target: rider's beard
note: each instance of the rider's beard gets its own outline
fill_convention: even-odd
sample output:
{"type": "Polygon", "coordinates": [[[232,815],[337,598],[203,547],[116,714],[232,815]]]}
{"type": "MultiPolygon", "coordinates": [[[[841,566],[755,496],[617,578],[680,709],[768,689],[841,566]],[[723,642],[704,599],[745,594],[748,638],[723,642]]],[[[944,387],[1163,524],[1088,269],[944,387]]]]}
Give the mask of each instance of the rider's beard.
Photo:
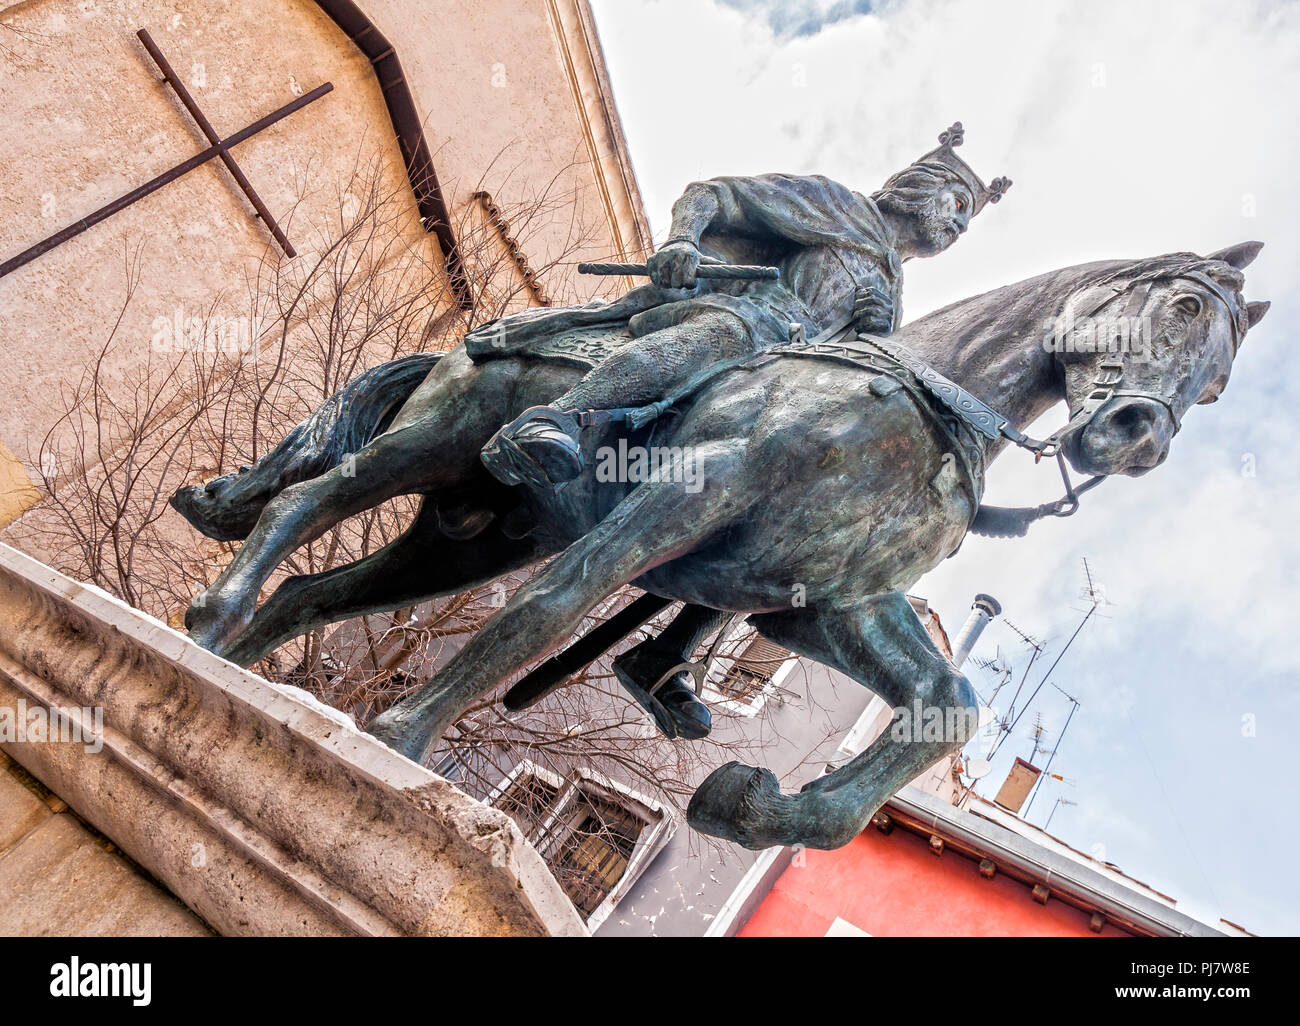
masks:
{"type": "Polygon", "coordinates": [[[940,211],[936,203],[931,202],[926,204],[917,212],[921,236],[932,248],[932,253],[944,250],[954,242],[959,234],[953,224],[952,220],[940,211]]]}
{"type": "Polygon", "coordinates": [[[895,218],[897,222],[911,222],[903,234],[910,234],[917,244],[917,251],[929,255],[943,251],[955,241],[959,233],[955,229],[950,218],[941,213],[937,196],[933,189],[911,188],[886,191],[875,195],[875,199],[882,212],[895,218]]]}

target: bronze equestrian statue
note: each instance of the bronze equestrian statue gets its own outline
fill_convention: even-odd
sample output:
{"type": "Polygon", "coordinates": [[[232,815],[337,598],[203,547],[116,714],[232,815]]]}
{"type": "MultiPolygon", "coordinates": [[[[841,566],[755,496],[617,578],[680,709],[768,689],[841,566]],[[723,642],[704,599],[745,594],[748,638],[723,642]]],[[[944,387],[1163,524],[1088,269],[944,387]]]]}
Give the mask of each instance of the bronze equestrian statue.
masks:
{"type": "MultiPolygon", "coordinates": [[[[486,469],[480,453],[501,428],[536,406],[565,412],[587,373],[640,344],[626,323],[577,323],[478,363],[462,344],[448,353],[406,358],[363,375],[334,397],[253,468],[177,494],[173,503],[206,534],[247,539],[223,574],[191,606],[186,623],[197,642],[247,666],[291,638],[325,624],[454,594],[553,556],[430,682],[374,720],[371,733],[419,761],[470,701],[562,645],[594,605],[627,583],[661,599],[747,617],[763,636],[848,674],[892,704],[970,713],[976,702],[968,681],[937,650],[903,596],[919,577],[955,551],[978,518],[987,465],[1010,444],[1093,476],[1142,475],[1162,462],[1187,410],[1222,393],[1246,332],[1264,316],[1268,303],[1245,303],[1243,272],[1261,246],[1247,242],[1203,257],[1188,252],[1067,267],[951,305],[886,335],[848,324],[764,340],[693,373],[641,417],[592,417],[578,436],[579,474],[559,487],[504,484],[486,469]],[[342,520],[404,493],[423,497],[418,518],[401,537],[365,559],[324,573],[289,578],[257,609],[258,589],[288,554],[342,520]],[[595,473],[601,454],[620,446],[688,453],[702,471],[696,486],[662,473],[645,480],[607,480],[595,473]],[[1042,327],[1064,314],[1097,327],[1087,344],[1061,346],[1042,327]],[[1064,399],[1070,412],[1066,426],[1042,442],[1018,431],[1064,399]],[[1136,323],[1151,326],[1136,349],[1123,344],[1136,323]]],[[[961,728],[937,740],[899,741],[887,732],[850,763],[789,795],[770,772],[730,762],[702,782],[687,811],[694,828],[755,848],[797,843],[826,849],[848,843],[895,790],[968,739],[961,728]]],[[[731,332],[742,313],[723,298],[683,318],[703,332],[731,332]]],[[[743,290],[715,294],[755,304],[760,315],[784,307],[743,290]]],[[[667,284],[686,288],[688,260],[674,256],[667,284]]],[[[973,729],[973,715],[948,717],[973,729]]]]}
{"type": "MultiPolygon", "coordinates": [[[[939,255],[955,242],[987,203],[997,203],[1012,182],[999,176],[988,187],[955,150],[965,139],[960,121],[939,135],[939,146],[893,176],[869,198],[824,178],[781,175],[721,178],[690,185],[674,205],[670,240],[647,261],[651,284],[634,290],[615,303],[555,311],[529,311],[488,324],[465,337],[466,350],[478,361],[527,352],[537,341],[579,326],[625,328],[637,344],[619,347],[566,393],[546,406],[529,409],[494,435],[482,454],[489,472],[504,484],[551,488],[574,479],[584,470],[581,423],[616,417],[635,430],[673,406],[672,393],[691,389],[695,375],[787,342],[853,324],[857,330],[879,336],[889,335],[901,321],[902,264],[913,258],[939,255]],[[696,278],[703,260],[705,272],[744,265],[774,265],[779,278],[696,278]]],[[[613,659],[613,673],[668,738],[701,739],[712,727],[708,707],[695,696],[704,667],[691,663],[694,652],[709,635],[724,629],[733,614],[688,604],[659,636],[649,638],[613,659]],[[676,668],[685,664],[697,672],[695,678],[676,668]]],[[[515,709],[539,700],[546,688],[523,686],[506,700],[515,709]]],[[[638,605],[632,619],[642,621],[663,607],[652,600],[638,605]]]]}

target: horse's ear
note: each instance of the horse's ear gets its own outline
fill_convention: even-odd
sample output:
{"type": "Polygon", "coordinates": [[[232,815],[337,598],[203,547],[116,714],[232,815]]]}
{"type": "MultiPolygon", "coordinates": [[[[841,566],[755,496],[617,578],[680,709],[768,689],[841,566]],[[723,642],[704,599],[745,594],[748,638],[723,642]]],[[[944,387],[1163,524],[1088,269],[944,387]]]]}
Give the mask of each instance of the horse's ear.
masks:
{"type": "Polygon", "coordinates": [[[1271,302],[1267,301],[1248,302],[1246,309],[1248,324],[1248,328],[1252,328],[1261,321],[1271,306],[1271,302]]]}
{"type": "Polygon", "coordinates": [[[1243,270],[1253,262],[1263,247],[1265,243],[1254,241],[1246,241],[1208,255],[1206,259],[1222,261],[1239,270],[1243,270]]]}

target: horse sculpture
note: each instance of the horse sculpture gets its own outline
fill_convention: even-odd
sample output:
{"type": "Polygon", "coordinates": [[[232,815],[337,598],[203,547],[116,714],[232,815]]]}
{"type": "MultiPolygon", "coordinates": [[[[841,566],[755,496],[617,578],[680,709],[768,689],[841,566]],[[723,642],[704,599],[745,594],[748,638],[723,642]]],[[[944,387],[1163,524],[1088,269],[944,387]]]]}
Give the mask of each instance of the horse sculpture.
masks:
{"type": "Polygon", "coordinates": [[[595,604],[628,582],[660,597],[743,614],[763,636],[841,671],[897,707],[944,709],[959,728],[934,741],[897,741],[888,731],[851,762],[789,795],[770,772],[729,762],[704,780],[687,809],[693,827],[756,849],[784,843],[831,849],[849,842],[896,789],[965,742],[974,728],[975,695],[963,674],[939,653],[905,599],[905,591],[958,547],[977,514],[986,467],[1010,442],[1046,456],[1058,452],[1081,474],[1139,476],[1163,462],[1186,411],[1222,392],[1244,335],[1269,305],[1243,302],[1243,272],[1261,245],[1245,243],[1205,257],[1187,253],[1073,266],[953,304],[878,340],[851,331],[786,346],[720,370],[657,422],[633,432],[614,422],[584,432],[588,471],[560,489],[541,492],[499,485],[483,471],[479,451],[502,423],[570,388],[583,371],[553,354],[628,343],[625,336],[578,330],[534,354],[473,363],[463,348],[399,362],[391,373],[353,383],[254,468],[178,493],[172,502],[207,534],[247,538],[226,571],[191,605],[186,623],[197,642],[246,666],[289,639],[325,624],[457,593],[554,555],[429,683],[376,718],[370,732],[413,759],[420,761],[469,701],[560,646],[595,604]],[[258,591],[285,556],[340,521],[403,493],[424,496],[418,518],[400,538],[354,565],[285,580],[260,609],[258,591]],[[697,488],[664,473],[643,481],[599,480],[600,449],[620,444],[688,452],[701,472],[697,488]],[[1082,346],[1053,344],[1048,325],[1063,314],[1107,327],[1082,346]],[[1072,416],[1047,443],[1026,439],[1013,425],[1030,423],[1064,398],[1072,416]],[[1115,324],[1150,325],[1142,347],[1116,346],[1115,324]]]}

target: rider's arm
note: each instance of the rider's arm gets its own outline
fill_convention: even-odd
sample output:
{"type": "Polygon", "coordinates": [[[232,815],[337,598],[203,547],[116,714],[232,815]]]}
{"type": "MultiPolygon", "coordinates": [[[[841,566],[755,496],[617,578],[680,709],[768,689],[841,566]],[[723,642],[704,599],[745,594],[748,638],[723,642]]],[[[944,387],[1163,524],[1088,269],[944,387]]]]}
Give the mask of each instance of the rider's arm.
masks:
{"type": "MultiPolygon", "coordinates": [[[[775,233],[763,221],[763,216],[743,201],[737,190],[743,191],[746,183],[752,183],[768,188],[797,189],[801,180],[793,176],[779,175],[764,175],[751,178],[721,178],[689,184],[672,208],[673,220],[668,240],[648,262],[652,280],[661,287],[692,287],[695,282],[695,272],[699,262],[699,244],[706,231],[760,239],[774,237],[775,233]]],[[[807,179],[818,188],[824,188],[826,183],[820,179],[807,179]]]]}
{"type": "MultiPolygon", "coordinates": [[[[769,201],[785,207],[788,216],[801,206],[805,210],[817,210],[832,188],[850,196],[849,190],[824,178],[774,174],[717,178],[688,185],[672,208],[673,220],[668,242],[685,241],[698,245],[703,234],[710,231],[760,239],[775,237],[762,209],[766,196],[773,196],[769,201]]],[[[826,219],[834,216],[830,211],[819,211],[826,219]]]]}
{"type": "Polygon", "coordinates": [[[667,244],[685,241],[697,247],[704,232],[713,226],[722,209],[717,189],[709,183],[697,182],[689,184],[672,208],[672,224],[667,244]]]}

